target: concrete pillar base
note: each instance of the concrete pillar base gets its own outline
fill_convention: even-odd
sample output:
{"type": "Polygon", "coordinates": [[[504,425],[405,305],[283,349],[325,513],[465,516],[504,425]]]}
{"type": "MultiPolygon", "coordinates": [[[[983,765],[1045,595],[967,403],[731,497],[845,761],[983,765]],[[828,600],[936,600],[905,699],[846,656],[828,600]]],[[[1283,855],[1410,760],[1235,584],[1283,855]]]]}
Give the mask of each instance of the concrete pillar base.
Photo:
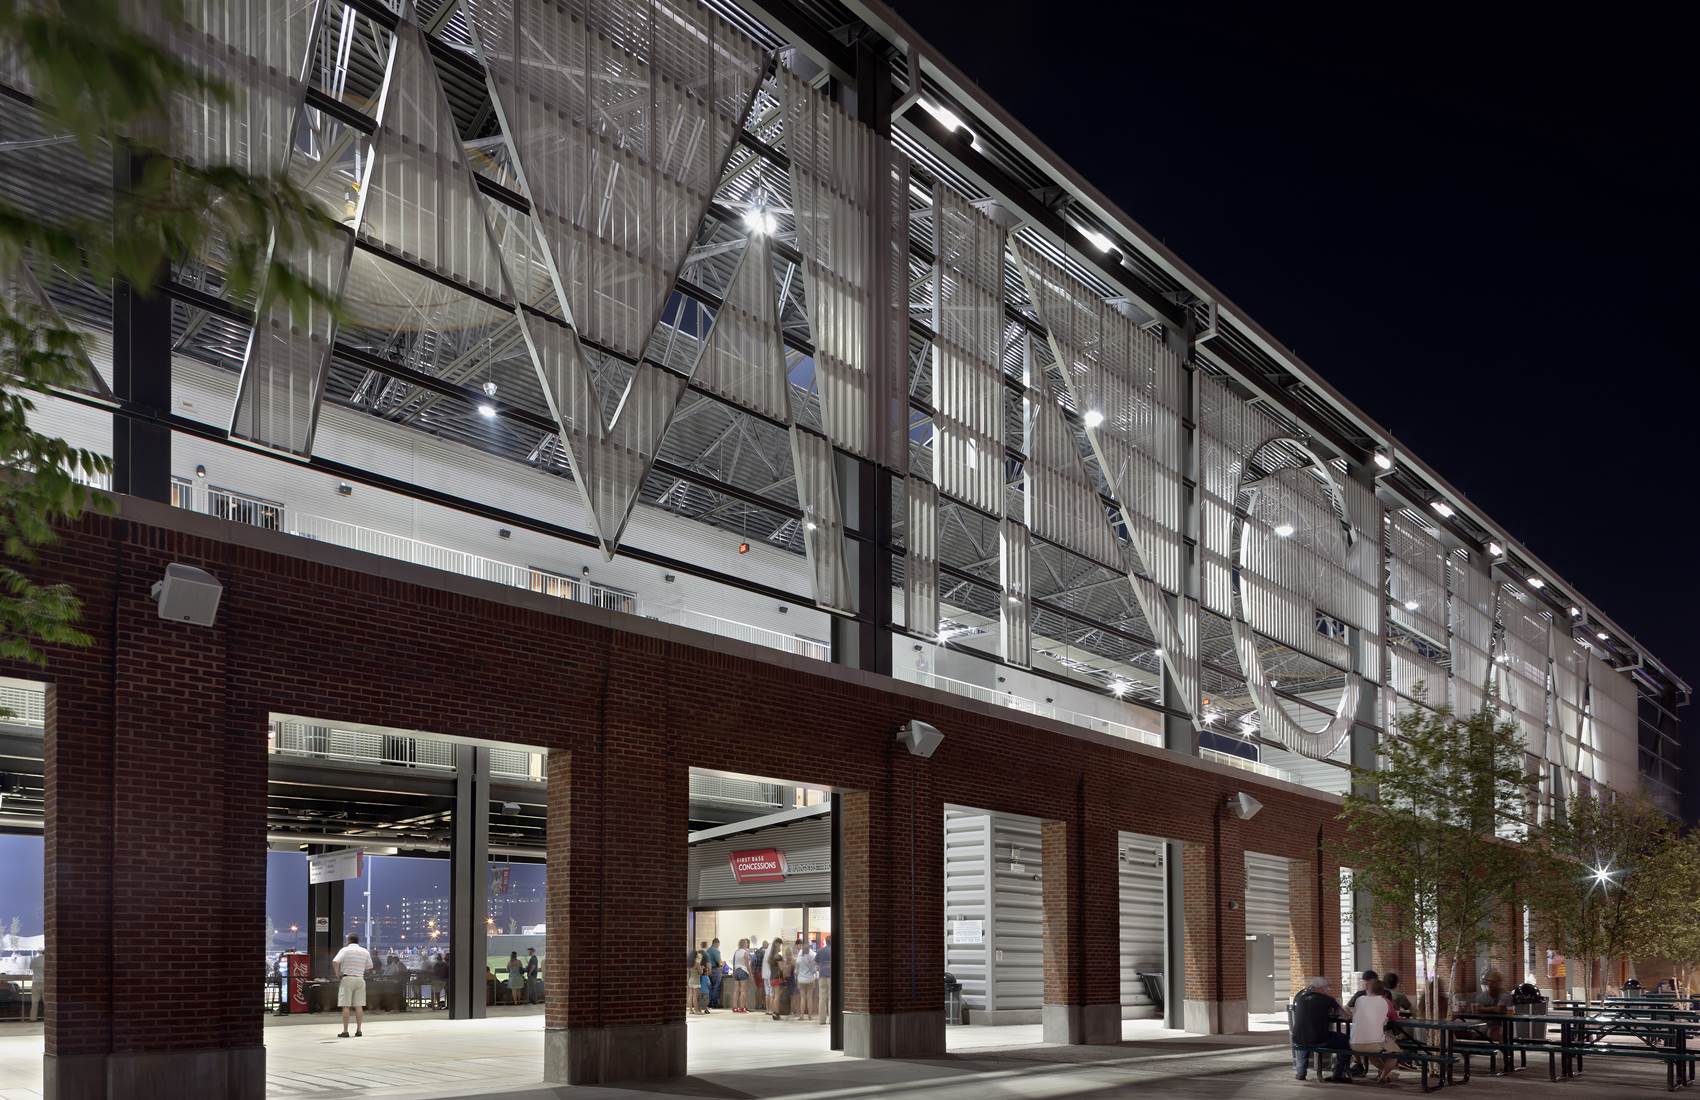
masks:
{"type": "Polygon", "coordinates": [[[1042,1010],[1043,1040],[1049,1043],[1060,1043],[1078,1045],[1109,1045],[1121,1042],[1122,1008],[1117,1004],[1077,1005],[1044,1004],[1042,1010]]]}
{"type": "Polygon", "coordinates": [[[1198,1034],[1236,1034],[1248,1032],[1249,1028],[1247,1004],[1242,1000],[1237,1001],[1215,1002],[1188,999],[1184,1003],[1184,1027],[1186,1031],[1198,1034]]]}
{"type": "Polygon", "coordinates": [[[683,1019],[664,1023],[621,1027],[549,1029],[545,1030],[545,1082],[577,1085],[684,1077],[686,1073],[686,1026],[683,1019]]]}
{"type": "Polygon", "coordinates": [[[206,1048],[182,1051],[64,1056],[44,1055],[44,1095],[51,1100],[177,1100],[184,1097],[218,1097],[233,1100],[264,1100],[266,1089],[264,1046],[234,1048],[206,1048]]]}
{"type": "Polygon", "coordinates": [[[939,1010],[901,1013],[864,1013],[847,1011],[843,1013],[844,1053],[849,1056],[867,1058],[891,1058],[935,1056],[945,1054],[945,1015],[942,1006],[939,1010]]]}

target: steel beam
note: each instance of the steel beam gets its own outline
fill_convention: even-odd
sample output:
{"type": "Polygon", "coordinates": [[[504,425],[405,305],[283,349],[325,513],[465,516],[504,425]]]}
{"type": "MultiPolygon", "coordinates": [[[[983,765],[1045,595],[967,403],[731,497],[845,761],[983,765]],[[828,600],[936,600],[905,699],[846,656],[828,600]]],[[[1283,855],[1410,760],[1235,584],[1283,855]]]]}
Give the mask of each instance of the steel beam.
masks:
{"type": "Polygon", "coordinates": [[[451,821],[450,1019],[476,1019],[486,1017],[486,962],[488,939],[489,772],[490,750],[479,746],[456,745],[455,807],[451,821]]]}

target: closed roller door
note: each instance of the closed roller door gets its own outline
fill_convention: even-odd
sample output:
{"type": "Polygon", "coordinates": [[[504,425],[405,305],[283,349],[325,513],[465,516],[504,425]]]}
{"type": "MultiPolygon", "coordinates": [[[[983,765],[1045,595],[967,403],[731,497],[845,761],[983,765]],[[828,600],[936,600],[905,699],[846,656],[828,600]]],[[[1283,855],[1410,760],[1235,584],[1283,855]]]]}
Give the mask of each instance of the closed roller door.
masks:
{"type": "Polygon", "coordinates": [[[992,1008],[997,1012],[1031,1012],[1035,1018],[1042,1007],[1044,991],[1042,923],[1043,912],[1041,871],[1042,851],[1038,819],[993,814],[991,821],[993,854],[992,997],[992,1008]]]}
{"type": "Polygon", "coordinates": [[[1124,1018],[1150,1018],[1158,1015],[1158,1010],[1147,994],[1139,973],[1163,973],[1165,960],[1165,873],[1162,863],[1163,840],[1124,832],[1118,835],[1120,914],[1120,997],[1124,1018]]]}
{"type": "Polygon", "coordinates": [[[736,908],[830,903],[831,822],[828,813],[783,825],[752,830],[748,834],[728,836],[691,845],[689,855],[690,905],[694,908],[736,908]],[[785,879],[769,882],[735,882],[729,857],[733,851],[775,848],[784,853],[789,871],[785,879]]]}
{"type": "Polygon", "coordinates": [[[990,833],[990,816],[948,808],[945,815],[944,885],[945,939],[945,970],[962,983],[964,1003],[971,1009],[983,1011],[987,1008],[988,983],[987,942],[992,922],[987,897],[990,833]],[[977,920],[982,922],[982,942],[976,945],[951,943],[951,923],[958,920],[977,920]]]}
{"type": "Polygon", "coordinates": [[[1246,875],[1245,908],[1245,929],[1247,935],[1272,934],[1274,946],[1274,1001],[1277,1006],[1285,1005],[1291,995],[1290,969],[1290,909],[1288,889],[1288,860],[1281,858],[1248,851],[1245,855],[1246,875]]]}

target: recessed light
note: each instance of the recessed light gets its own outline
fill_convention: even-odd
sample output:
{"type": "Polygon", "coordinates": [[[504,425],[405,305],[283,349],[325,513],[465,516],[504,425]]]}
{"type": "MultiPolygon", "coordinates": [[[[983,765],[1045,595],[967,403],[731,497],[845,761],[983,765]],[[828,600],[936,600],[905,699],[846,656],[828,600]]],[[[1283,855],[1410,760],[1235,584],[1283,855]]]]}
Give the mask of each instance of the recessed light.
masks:
{"type": "Polygon", "coordinates": [[[1609,633],[1601,631],[1597,633],[1597,638],[1602,641],[1609,640],[1609,633]]]}
{"type": "Polygon", "coordinates": [[[1447,503],[1443,501],[1435,501],[1431,503],[1432,509],[1443,518],[1451,518],[1454,514],[1454,509],[1447,503]]]}
{"type": "Polygon", "coordinates": [[[1373,456],[1374,463],[1380,468],[1384,470],[1391,470],[1394,464],[1392,459],[1387,453],[1377,450],[1373,456]]]}
{"type": "Polygon", "coordinates": [[[1578,607],[1572,606],[1569,609],[1569,613],[1572,618],[1580,618],[1582,614],[1581,610],[1578,607]]]}
{"type": "Polygon", "coordinates": [[[1273,533],[1279,537],[1286,538],[1292,536],[1295,532],[1295,528],[1292,524],[1283,523],[1273,526],[1273,533]]]}
{"type": "Polygon", "coordinates": [[[1527,583],[1530,587],[1538,590],[1544,588],[1546,583],[1541,577],[1531,577],[1527,579],[1527,583]]]}
{"type": "Polygon", "coordinates": [[[1505,552],[1502,546],[1496,542],[1490,541],[1488,545],[1488,551],[1492,556],[1497,557],[1503,556],[1505,552]]]}

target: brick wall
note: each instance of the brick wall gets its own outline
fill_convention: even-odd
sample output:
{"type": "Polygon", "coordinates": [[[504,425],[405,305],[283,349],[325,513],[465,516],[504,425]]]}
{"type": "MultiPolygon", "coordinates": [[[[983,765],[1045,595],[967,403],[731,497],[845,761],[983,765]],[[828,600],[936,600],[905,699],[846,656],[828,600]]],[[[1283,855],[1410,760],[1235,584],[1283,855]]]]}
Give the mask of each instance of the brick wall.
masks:
{"type": "MultiPolygon", "coordinates": [[[[1220,858],[1222,900],[1243,903],[1244,847],[1308,861],[1339,843],[1336,803],[1235,771],[1081,733],[917,688],[513,590],[126,500],[121,518],[91,516],[42,557],[41,579],[71,581],[83,596],[92,649],[51,653],[47,926],[58,957],[113,961],[113,970],[56,967],[48,1050],[62,1053],[257,1044],[262,1021],[250,1010],[263,921],[265,724],[272,711],[548,747],[550,951],[550,1026],[613,1026],[678,1018],[682,962],[654,945],[677,944],[684,918],[688,769],[730,767],[843,790],[845,910],[837,963],[851,1012],[937,1011],[943,962],[942,816],[946,801],[1062,822],[1072,881],[1062,918],[1092,951],[1113,951],[1116,831],[1127,830],[1186,842],[1187,997],[1215,997],[1215,863],[1220,858]],[[160,622],[146,592],[170,560],[203,566],[226,586],[217,624],[210,629],[160,622]],[[904,754],[892,734],[909,717],[934,723],[946,738],[930,761],[904,754]],[[1249,823],[1219,816],[1226,796],[1252,790],[1266,808],[1249,823]],[[134,981],[157,991],[148,998],[113,998],[134,981]]],[[[1224,913],[1221,986],[1233,1000],[1244,987],[1242,907],[1224,913]]],[[[1114,968],[1100,965],[1058,995],[1114,1002],[1114,968]]],[[[1323,912],[1323,940],[1339,936],[1323,912]]]]}

